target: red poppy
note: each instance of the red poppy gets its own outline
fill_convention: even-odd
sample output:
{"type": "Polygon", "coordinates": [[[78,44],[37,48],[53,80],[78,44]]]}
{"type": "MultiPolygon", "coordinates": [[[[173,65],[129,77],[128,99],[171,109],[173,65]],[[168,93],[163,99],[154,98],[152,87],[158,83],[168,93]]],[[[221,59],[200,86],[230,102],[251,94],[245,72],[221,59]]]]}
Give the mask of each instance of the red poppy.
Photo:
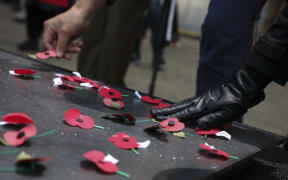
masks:
{"type": "Polygon", "coordinates": [[[56,57],[56,52],[52,50],[48,50],[46,51],[37,53],[36,56],[40,59],[47,59],[51,57],[54,58],[56,57]]]}
{"type": "Polygon", "coordinates": [[[20,130],[15,132],[16,131],[11,131],[5,132],[3,137],[4,139],[9,145],[16,146],[22,145],[26,140],[26,139],[31,137],[35,135],[36,135],[37,129],[35,126],[27,125],[29,126],[26,126],[20,130]]]}
{"type": "Polygon", "coordinates": [[[65,118],[65,122],[70,125],[73,126],[77,126],[83,129],[90,129],[94,128],[95,122],[94,124],[94,120],[91,117],[87,116],[81,115],[79,110],[75,108],[72,108],[66,111],[64,116],[65,118]]]}
{"type": "Polygon", "coordinates": [[[124,120],[125,124],[135,124],[136,119],[135,118],[132,114],[128,113],[123,113],[125,114],[113,114],[113,116],[120,118],[124,120]]]}
{"type": "Polygon", "coordinates": [[[154,119],[156,118],[150,113],[148,115],[149,118],[154,119]]]}
{"type": "Polygon", "coordinates": [[[30,76],[36,73],[37,71],[29,69],[14,69],[14,73],[15,73],[22,76],[29,76],[30,74],[30,76]]]}
{"type": "Polygon", "coordinates": [[[23,113],[10,113],[4,116],[3,117],[3,121],[9,124],[34,124],[34,123],[31,119],[30,117],[23,113]]]}
{"type": "Polygon", "coordinates": [[[84,157],[91,161],[95,163],[99,169],[106,173],[116,173],[118,171],[118,167],[114,164],[113,163],[108,161],[104,161],[105,155],[105,154],[99,151],[93,150],[95,151],[90,151],[83,154],[84,157]]]}
{"type": "Polygon", "coordinates": [[[28,154],[27,154],[23,151],[18,155],[17,160],[17,164],[28,163],[32,163],[30,162],[34,163],[41,162],[46,162],[52,160],[48,157],[32,157],[28,154]]]}
{"type": "Polygon", "coordinates": [[[180,122],[179,121],[177,118],[169,118],[165,120],[161,122],[160,121],[160,125],[163,130],[163,131],[174,132],[180,131],[184,129],[185,127],[184,123],[180,122]]]}
{"type": "Polygon", "coordinates": [[[74,80],[80,83],[90,83],[88,84],[92,85],[93,88],[98,89],[102,86],[98,84],[92,80],[88,78],[84,77],[74,76],[74,78],[73,76],[74,80]]]}
{"type": "Polygon", "coordinates": [[[119,99],[114,100],[116,99],[107,98],[105,98],[104,97],[103,102],[106,106],[111,108],[114,109],[122,109],[124,107],[124,103],[123,102],[118,100],[119,99]]]}
{"type": "Polygon", "coordinates": [[[110,88],[106,86],[103,86],[98,89],[100,96],[102,96],[104,98],[112,98],[110,99],[115,98],[121,100],[122,98],[122,94],[118,91],[116,89],[110,88]]]}
{"type": "Polygon", "coordinates": [[[127,135],[128,134],[122,133],[117,133],[115,134],[109,138],[109,141],[113,143],[114,143],[114,144],[117,148],[124,149],[128,149],[137,148],[139,146],[138,143],[137,143],[135,138],[127,135]]]}
{"type": "Polygon", "coordinates": [[[229,154],[226,153],[220,150],[218,150],[213,147],[213,148],[207,144],[200,144],[200,147],[205,150],[213,154],[227,158],[229,157],[229,154]]]}
{"type": "Polygon", "coordinates": [[[65,81],[75,82],[74,78],[70,76],[66,75],[62,75],[64,76],[60,76],[61,80],[67,80],[65,81]]]}
{"type": "Polygon", "coordinates": [[[171,104],[168,104],[160,102],[157,106],[153,106],[151,107],[155,109],[160,108],[165,108],[171,106],[171,104]]]}
{"type": "Polygon", "coordinates": [[[196,133],[200,135],[212,135],[217,133],[221,131],[218,129],[203,130],[202,130],[198,128],[196,128],[196,133]]]}
{"type": "Polygon", "coordinates": [[[161,101],[161,99],[152,99],[151,97],[147,96],[141,96],[141,100],[143,100],[145,102],[152,104],[159,104],[161,101]]]}

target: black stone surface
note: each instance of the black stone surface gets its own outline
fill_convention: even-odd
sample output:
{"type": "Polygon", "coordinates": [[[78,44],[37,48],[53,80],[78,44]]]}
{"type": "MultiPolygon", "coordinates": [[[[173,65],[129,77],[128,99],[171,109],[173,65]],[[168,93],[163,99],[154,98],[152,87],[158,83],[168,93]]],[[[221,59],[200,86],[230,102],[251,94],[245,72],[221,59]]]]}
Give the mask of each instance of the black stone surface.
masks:
{"type": "MultiPolygon", "coordinates": [[[[18,180],[33,179],[66,180],[126,179],[119,175],[107,175],[99,171],[94,164],[86,161],[82,154],[91,150],[99,150],[107,154],[109,153],[121,161],[117,164],[121,171],[131,174],[131,179],[144,180],[152,179],[167,180],[176,179],[180,180],[187,179],[212,179],[223,175],[234,169],[240,169],[251,158],[256,154],[279,143],[282,138],[237,124],[226,130],[233,136],[231,141],[213,137],[205,138],[196,134],[194,129],[186,127],[184,131],[193,134],[194,137],[179,138],[168,134],[168,142],[162,141],[144,132],[143,129],[155,124],[151,122],[139,123],[133,126],[129,126],[106,119],[97,118],[104,113],[131,112],[138,120],[146,118],[152,106],[138,99],[132,90],[115,88],[124,94],[129,94],[129,97],[123,97],[124,104],[130,105],[123,110],[112,110],[104,106],[97,91],[89,89],[76,91],[59,89],[52,86],[52,80],[56,77],[53,73],[60,73],[70,75],[72,73],[33,60],[0,50],[0,116],[14,112],[27,113],[34,121],[39,133],[57,129],[57,133],[45,137],[32,139],[20,147],[9,147],[0,145],[0,151],[18,149],[38,157],[51,157],[52,161],[41,163],[41,168],[35,173],[0,173],[0,179],[18,180]],[[132,151],[115,148],[113,144],[109,142],[108,138],[118,132],[123,132],[136,138],[139,143],[148,139],[152,142],[148,149],[139,149],[140,156],[135,155],[132,151]],[[64,123],[64,112],[71,108],[78,108],[82,114],[92,117],[97,125],[104,126],[106,130],[93,129],[87,130],[69,126],[64,123]],[[234,156],[239,156],[239,160],[231,159],[225,160],[218,158],[212,158],[201,152],[199,145],[206,142],[234,156]],[[41,79],[22,79],[9,75],[8,71],[17,68],[28,68],[36,70],[41,79]]],[[[16,160],[16,154],[0,155],[0,167],[14,167],[16,160]]],[[[11,129],[5,127],[0,127],[0,135],[11,129]]]]}

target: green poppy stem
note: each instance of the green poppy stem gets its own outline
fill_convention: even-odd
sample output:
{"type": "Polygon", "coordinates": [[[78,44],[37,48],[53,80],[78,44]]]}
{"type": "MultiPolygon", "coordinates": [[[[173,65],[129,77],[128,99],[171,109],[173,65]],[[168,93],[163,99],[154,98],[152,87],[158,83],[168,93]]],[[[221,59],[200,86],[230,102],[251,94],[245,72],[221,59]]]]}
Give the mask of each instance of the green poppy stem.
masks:
{"type": "Polygon", "coordinates": [[[0,151],[0,155],[4,155],[9,154],[19,153],[19,150],[10,150],[8,151],[0,151]]]}
{"type": "Polygon", "coordinates": [[[122,93],[122,97],[128,97],[130,95],[123,95],[122,93]]]}
{"type": "Polygon", "coordinates": [[[133,148],[130,149],[137,155],[141,154],[133,148]]]}
{"type": "Polygon", "coordinates": [[[95,125],[94,126],[94,127],[100,129],[105,130],[105,128],[101,126],[95,125]]]}
{"type": "Polygon", "coordinates": [[[135,123],[148,122],[152,122],[152,120],[150,118],[149,120],[147,119],[145,120],[136,120],[135,123]]]}
{"type": "Polygon", "coordinates": [[[32,138],[38,138],[52,134],[57,132],[57,130],[55,129],[50,131],[37,135],[30,137],[32,138]]]}
{"type": "Polygon", "coordinates": [[[75,87],[75,90],[82,90],[84,88],[80,87],[75,87]]]}
{"type": "Polygon", "coordinates": [[[193,137],[193,135],[189,133],[185,133],[185,135],[187,135],[193,137]]]}
{"type": "Polygon", "coordinates": [[[233,158],[234,159],[239,160],[239,157],[233,156],[229,156],[229,158],[233,158]]]}
{"type": "Polygon", "coordinates": [[[16,172],[17,170],[17,168],[0,168],[0,172],[16,172]]]}
{"type": "Polygon", "coordinates": [[[34,75],[33,76],[34,78],[38,79],[42,78],[40,76],[34,75]]]}
{"type": "Polygon", "coordinates": [[[207,134],[203,137],[206,139],[207,138],[207,134]]]}
{"type": "Polygon", "coordinates": [[[130,174],[123,172],[118,170],[116,173],[123,176],[127,178],[130,178],[131,177],[130,174]]]}

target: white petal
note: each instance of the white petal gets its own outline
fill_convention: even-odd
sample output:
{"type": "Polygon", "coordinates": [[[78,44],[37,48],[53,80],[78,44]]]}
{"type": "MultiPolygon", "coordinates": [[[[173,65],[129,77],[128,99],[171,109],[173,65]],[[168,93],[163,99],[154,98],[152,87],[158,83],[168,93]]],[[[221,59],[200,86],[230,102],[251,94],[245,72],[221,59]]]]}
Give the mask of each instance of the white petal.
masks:
{"type": "Polygon", "coordinates": [[[112,156],[112,155],[109,154],[105,156],[104,161],[114,163],[112,164],[116,164],[120,161],[112,156]]]}
{"type": "Polygon", "coordinates": [[[141,99],[141,95],[140,94],[136,89],[135,94],[139,99],[141,99]]]}
{"type": "Polygon", "coordinates": [[[56,86],[62,85],[63,83],[61,79],[62,78],[54,78],[53,81],[53,85],[56,86]]]}
{"type": "Polygon", "coordinates": [[[82,77],[80,73],[78,72],[73,72],[73,74],[81,78],[82,77]]]}
{"type": "Polygon", "coordinates": [[[9,73],[10,75],[19,76],[19,74],[16,74],[13,70],[9,70],[9,73]]]}
{"type": "Polygon", "coordinates": [[[210,146],[209,144],[205,142],[205,145],[210,147],[211,149],[215,150],[217,149],[213,146],[210,146]]]}
{"type": "Polygon", "coordinates": [[[146,148],[152,143],[150,142],[152,141],[148,140],[144,142],[137,142],[139,146],[137,147],[140,148],[146,148]]]}
{"type": "Polygon", "coordinates": [[[8,124],[7,122],[1,121],[0,123],[0,127],[1,126],[8,124]]]}
{"type": "Polygon", "coordinates": [[[93,86],[89,83],[80,83],[80,87],[81,86],[89,88],[92,88],[93,86]]]}
{"type": "Polygon", "coordinates": [[[55,76],[62,77],[60,76],[64,76],[64,75],[59,73],[55,73],[55,76]]]}
{"type": "Polygon", "coordinates": [[[224,137],[228,139],[229,140],[231,140],[231,135],[229,134],[225,131],[221,131],[215,134],[215,135],[220,137],[224,137]]]}

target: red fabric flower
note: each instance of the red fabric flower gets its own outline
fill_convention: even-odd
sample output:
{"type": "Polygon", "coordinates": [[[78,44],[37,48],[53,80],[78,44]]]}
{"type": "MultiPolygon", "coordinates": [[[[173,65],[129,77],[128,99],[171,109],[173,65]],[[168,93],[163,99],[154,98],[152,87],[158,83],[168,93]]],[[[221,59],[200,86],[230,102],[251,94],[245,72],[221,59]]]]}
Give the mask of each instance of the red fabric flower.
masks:
{"type": "Polygon", "coordinates": [[[11,131],[5,132],[3,137],[4,139],[9,145],[16,146],[22,145],[26,140],[26,139],[31,137],[35,135],[36,135],[37,129],[35,126],[27,125],[29,126],[26,126],[20,130],[15,132],[16,131],[11,131]]]}
{"type": "Polygon", "coordinates": [[[180,131],[184,129],[185,127],[184,123],[180,122],[179,121],[177,118],[169,118],[165,120],[161,122],[160,121],[160,125],[163,130],[163,131],[174,132],[180,131]]]}
{"type": "Polygon", "coordinates": [[[30,117],[23,113],[10,113],[4,116],[3,117],[3,121],[9,124],[34,124],[34,123],[31,119],[30,117]]]}
{"type": "Polygon", "coordinates": [[[103,101],[104,104],[108,107],[115,109],[120,109],[124,108],[124,104],[123,102],[118,100],[117,98],[116,100],[109,98],[104,98],[103,101]]]}
{"type": "Polygon", "coordinates": [[[118,171],[118,167],[114,164],[110,162],[106,161],[104,161],[105,155],[105,154],[99,151],[93,150],[95,151],[90,151],[83,154],[84,157],[91,161],[95,163],[99,169],[106,173],[116,173],[118,171]]]}
{"type": "Polygon", "coordinates": [[[152,99],[151,97],[147,96],[141,96],[141,100],[143,100],[145,102],[152,104],[159,104],[161,101],[161,99],[152,99]]]}
{"type": "Polygon", "coordinates": [[[160,108],[165,108],[171,106],[171,104],[168,104],[160,102],[157,106],[153,106],[151,107],[155,109],[160,108]]]}
{"type": "Polygon", "coordinates": [[[51,5],[63,8],[67,8],[69,4],[68,0],[38,0],[41,2],[51,4],[51,5]]]}
{"type": "Polygon", "coordinates": [[[126,149],[137,148],[139,146],[138,143],[137,143],[135,138],[127,135],[128,134],[122,133],[117,133],[115,134],[109,138],[109,141],[113,143],[114,143],[114,145],[118,148],[122,149],[126,149]]]}
{"type": "Polygon", "coordinates": [[[66,111],[64,116],[65,118],[65,122],[70,125],[73,126],[77,126],[83,129],[90,129],[94,128],[95,123],[93,119],[91,117],[87,116],[81,115],[79,110],[75,108],[72,108],[66,111]]]}
{"type": "Polygon", "coordinates": [[[88,78],[84,77],[75,76],[73,77],[76,82],[83,83],[90,83],[93,87],[93,88],[97,89],[101,87],[101,86],[92,80],[88,78]]]}
{"type": "Polygon", "coordinates": [[[19,74],[17,75],[25,76],[30,75],[30,76],[36,73],[37,71],[29,69],[14,69],[14,73],[19,74]]]}
{"type": "Polygon", "coordinates": [[[150,113],[148,115],[149,118],[154,119],[156,118],[150,113]]]}
{"type": "Polygon", "coordinates": [[[102,86],[102,87],[98,89],[100,96],[102,96],[104,98],[111,98],[109,99],[115,98],[121,100],[122,98],[122,94],[118,91],[115,89],[104,86],[102,86]]]}
{"type": "Polygon", "coordinates": [[[213,154],[227,158],[229,157],[229,154],[226,153],[220,150],[219,150],[212,148],[209,146],[205,144],[200,144],[200,147],[205,150],[213,154]]]}
{"type": "Polygon", "coordinates": [[[198,128],[196,128],[196,133],[200,135],[212,135],[217,133],[221,131],[218,129],[203,130],[202,130],[198,128]]]}
{"type": "Polygon", "coordinates": [[[54,58],[56,57],[56,52],[52,50],[48,50],[46,51],[37,53],[36,56],[40,59],[47,59],[51,57],[54,58]]]}
{"type": "Polygon", "coordinates": [[[66,75],[62,75],[64,76],[60,76],[61,80],[66,80],[71,82],[75,82],[75,79],[73,77],[66,75]]]}

